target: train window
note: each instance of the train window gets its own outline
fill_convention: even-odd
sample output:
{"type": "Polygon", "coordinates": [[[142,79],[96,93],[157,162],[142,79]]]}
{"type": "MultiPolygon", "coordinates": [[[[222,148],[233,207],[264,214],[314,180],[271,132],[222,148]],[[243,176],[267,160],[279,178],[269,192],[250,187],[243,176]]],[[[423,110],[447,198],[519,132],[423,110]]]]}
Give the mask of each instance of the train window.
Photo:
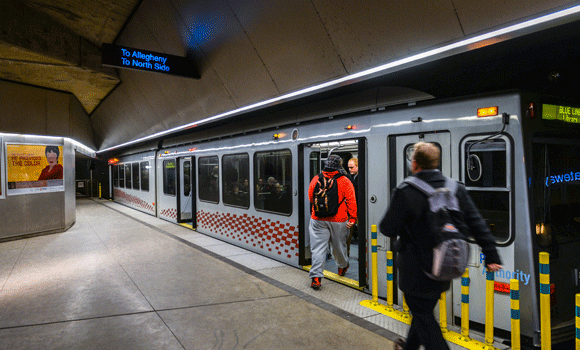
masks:
{"type": "Polygon", "coordinates": [[[174,159],[169,160],[163,160],[163,188],[164,194],[169,195],[176,195],[176,164],[174,159]]]}
{"type": "Polygon", "coordinates": [[[247,208],[249,207],[250,200],[249,185],[249,158],[248,154],[237,154],[235,155],[224,155],[222,158],[222,179],[223,197],[222,197],[224,204],[247,208]]]}
{"type": "Polygon", "coordinates": [[[188,160],[183,162],[183,173],[182,171],[183,177],[183,196],[188,197],[190,196],[191,190],[191,161],[188,160]]]}
{"type": "Polygon", "coordinates": [[[256,152],[254,158],[254,186],[256,189],[254,196],[255,206],[257,210],[261,210],[289,215],[292,211],[292,155],[289,149],[278,151],[256,152]]]}
{"type": "Polygon", "coordinates": [[[140,163],[140,170],[141,186],[141,190],[144,191],[149,191],[149,170],[150,166],[148,161],[146,161],[140,163]]]}
{"type": "Polygon", "coordinates": [[[132,181],[133,189],[138,190],[140,189],[140,179],[139,174],[140,176],[139,167],[139,163],[132,163],[132,181]]]}
{"type": "Polygon", "coordinates": [[[474,137],[463,141],[463,159],[462,178],[471,198],[499,244],[510,240],[512,209],[509,181],[509,144],[507,138],[501,137],[485,140],[483,136],[478,138],[474,137]]]}
{"type": "Polygon", "coordinates": [[[580,155],[578,151],[578,140],[558,140],[558,142],[550,143],[532,143],[532,159],[533,163],[532,174],[533,204],[537,242],[544,247],[556,244],[561,245],[580,239],[580,155]]]}
{"type": "Polygon", "coordinates": [[[131,164],[125,164],[125,180],[126,188],[129,189],[133,186],[130,185],[132,185],[131,180],[132,180],[131,173],[131,164]]]}
{"type": "MultiPolygon", "coordinates": [[[[404,171],[405,177],[412,175],[411,162],[412,164],[412,157],[414,150],[414,143],[405,146],[404,151],[405,162],[404,171]]],[[[440,144],[436,142],[432,142],[439,150],[441,155],[441,146],[440,144]]],[[[440,161],[437,169],[442,170],[442,165],[440,161]]]]}
{"type": "Polygon", "coordinates": [[[124,172],[125,166],[123,165],[119,165],[118,170],[118,175],[119,187],[124,188],[125,186],[125,170],[124,172]]]}
{"type": "Polygon", "coordinates": [[[198,191],[200,200],[215,203],[219,203],[219,160],[217,156],[212,156],[210,157],[200,157],[198,164],[198,191]]]}
{"type": "Polygon", "coordinates": [[[118,170],[118,165],[113,165],[113,177],[114,187],[119,187],[118,170]]]}

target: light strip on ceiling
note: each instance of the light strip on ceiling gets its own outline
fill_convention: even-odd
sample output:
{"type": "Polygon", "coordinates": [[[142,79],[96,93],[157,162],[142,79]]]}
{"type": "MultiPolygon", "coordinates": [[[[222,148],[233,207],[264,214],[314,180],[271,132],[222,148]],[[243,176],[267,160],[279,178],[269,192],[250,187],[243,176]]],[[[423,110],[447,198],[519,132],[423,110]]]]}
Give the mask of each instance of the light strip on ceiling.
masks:
{"type": "Polygon", "coordinates": [[[490,39],[494,38],[493,44],[526,34],[533,28],[537,30],[547,29],[552,26],[560,25],[576,19],[572,16],[580,14],[580,5],[569,8],[520,23],[469,38],[438,48],[414,55],[337,79],[263,101],[216,115],[194,122],[160,132],[98,151],[99,153],[149,140],[173,133],[238,114],[302,96],[316,91],[320,92],[331,88],[350,84],[375,77],[379,73],[384,74],[395,68],[403,68],[413,64],[418,64],[422,61],[430,58],[432,59],[440,55],[458,53],[481,47],[490,39]],[[483,45],[473,45],[478,43],[483,45]]]}

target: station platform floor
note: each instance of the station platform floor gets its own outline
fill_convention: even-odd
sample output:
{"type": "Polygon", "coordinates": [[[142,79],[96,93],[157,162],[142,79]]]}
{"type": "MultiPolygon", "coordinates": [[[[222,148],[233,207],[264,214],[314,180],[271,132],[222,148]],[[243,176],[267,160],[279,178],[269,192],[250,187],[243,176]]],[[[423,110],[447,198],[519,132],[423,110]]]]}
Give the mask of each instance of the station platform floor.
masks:
{"type": "MultiPolygon", "coordinates": [[[[394,340],[401,334],[406,334],[408,326],[360,305],[361,301],[371,299],[370,295],[324,278],[322,290],[312,291],[307,272],[196,232],[106,200],[92,199],[77,199],[76,223],[67,232],[0,243],[0,349],[319,349],[392,349],[394,340]]],[[[450,343],[451,349],[463,349],[450,343]]]]}

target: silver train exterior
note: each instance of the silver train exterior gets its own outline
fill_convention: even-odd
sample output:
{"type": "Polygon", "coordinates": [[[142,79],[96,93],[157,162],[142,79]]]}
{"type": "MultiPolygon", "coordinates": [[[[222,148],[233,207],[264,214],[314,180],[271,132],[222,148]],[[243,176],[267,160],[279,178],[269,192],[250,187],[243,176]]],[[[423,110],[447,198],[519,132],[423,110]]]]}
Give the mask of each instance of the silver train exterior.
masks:
{"type": "MultiPolygon", "coordinates": [[[[423,141],[436,143],[442,151],[441,172],[463,182],[496,237],[504,268],[495,274],[495,335],[509,340],[510,324],[510,305],[509,284],[511,277],[520,280],[521,326],[524,343],[540,345],[539,272],[538,252],[545,251],[551,253],[552,338],[554,342],[574,335],[574,295],[579,292],[580,261],[580,157],[577,151],[580,141],[579,102],[572,104],[545,97],[514,92],[507,92],[439,102],[429,102],[362,111],[261,131],[171,147],[120,157],[119,165],[149,163],[149,192],[135,190],[122,188],[118,179],[114,179],[116,201],[175,223],[187,223],[198,231],[299,268],[308,262],[308,227],[310,206],[307,193],[311,178],[320,171],[321,161],[331,152],[359,158],[359,286],[371,291],[371,227],[378,224],[387,207],[392,190],[409,174],[409,158],[414,142],[423,141]],[[275,192],[284,194],[274,208],[265,196],[275,192]],[[485,112],[489,116],[477,116],[480,108],[485,112]]],[[[470,319],[476,327],[485,324],[485,293],[486,277],[480,249],[474,244],[470,260],[470,319]]],[[[459,325],[461,314],[461,279],[457,279],[448,293],[448,321],[459,325]]],[[[386,295],[386,250],[391,250],[394,243],[379,233],[379,267],[378,290],[381,297],[386,295]]],[[[402,305],[402,293],[396,290],[395,303],[402,305]]],[[[119,171],[112,168],[111,174],[119,177],[119,171]]]]}

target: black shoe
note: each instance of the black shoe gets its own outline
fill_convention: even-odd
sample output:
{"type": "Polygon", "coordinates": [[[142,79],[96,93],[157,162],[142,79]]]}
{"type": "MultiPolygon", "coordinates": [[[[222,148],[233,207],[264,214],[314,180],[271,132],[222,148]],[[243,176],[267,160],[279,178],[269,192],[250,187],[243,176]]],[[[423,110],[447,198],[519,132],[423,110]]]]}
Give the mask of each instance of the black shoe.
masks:
{"type": "Polygon", "coordinates": [[[402,338],[398,338],[394,343],[393,349],[396,350],[404,350],[406,343],[402,338]]]}
{"type": "Polygon", "coordinates": [[[321,278],[319,277],[315,277],[313,278],[312,279],[311,288],[313,288],[315,290],[319,290],[321,286],[321,278]]]}

